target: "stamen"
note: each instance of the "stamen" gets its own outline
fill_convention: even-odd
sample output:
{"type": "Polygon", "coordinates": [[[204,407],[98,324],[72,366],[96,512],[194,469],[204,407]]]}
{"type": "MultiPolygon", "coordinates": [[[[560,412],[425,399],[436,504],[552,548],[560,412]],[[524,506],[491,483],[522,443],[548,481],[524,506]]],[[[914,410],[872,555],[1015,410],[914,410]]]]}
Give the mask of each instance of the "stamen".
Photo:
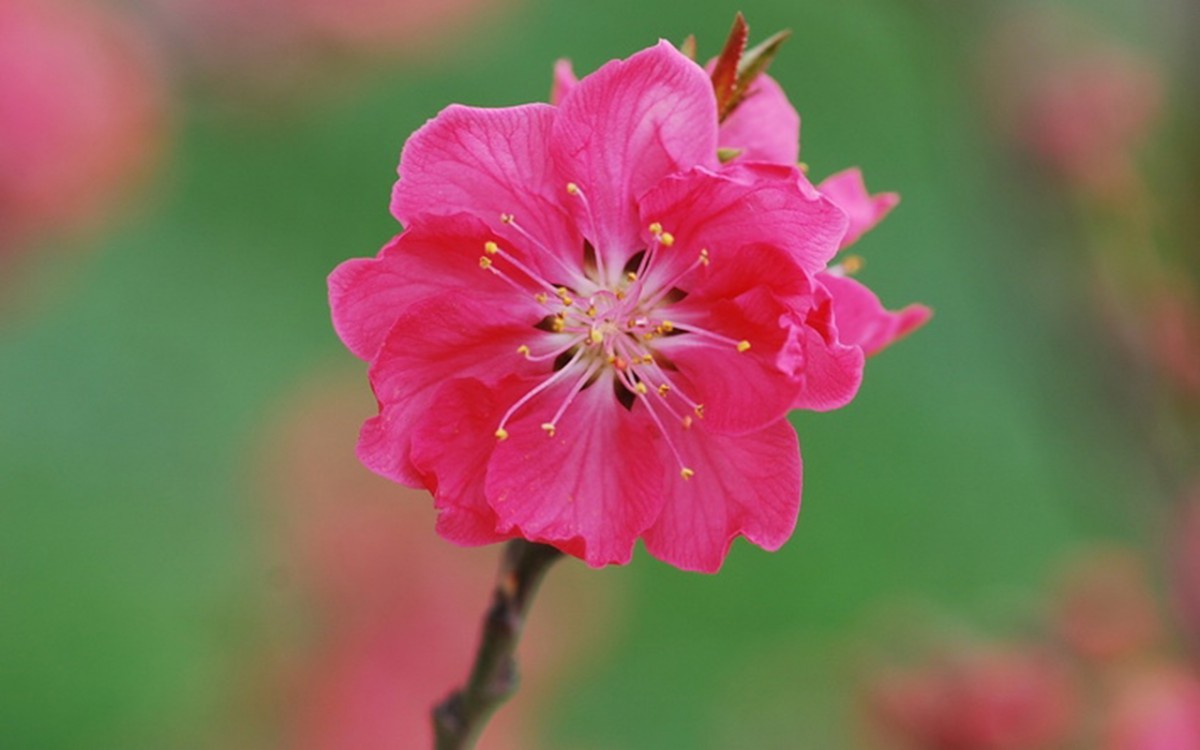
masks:
{"type": "Polygon", "coordinates": [[[650,309],[654,307],[663,299],[689,274],[698,268],[709,264],[708,249],[702,249],[695,261],[675,276],[671,281],[659,285],[659,290],[642,303],[643,309],[650,309]]]}
{"type": "Polygon", "coordinates": [[[503,428],[499,428],[495,432],[495,437],[500,441],[505,441],[508,437],[508,432],[503,428]]]}
{"type": "MultiPolygon", "coordinates": [[[[509,226],[528,241],[545,256],[552,259],[566,275],[567,279],[580,279],[579,270],[569,266],[560,258],[558,254],[551,251],[547,246],[518,223],[514,215],[507,213],[501,213],[500,218],[501,222],[509,226]]],[[[552,288],[549,283],[543,281],[539,275],[536,278],[546,286],[552,288]]],[[[528,274],[530,272],[523,268],[528,274]]]]}
{"type": "Polygon", "coordinates": [[[565,400],[560,406],[550,421],[541,425],[541,428],[547,432],[549,437],[554,437],[557,423],[565,413],[568,408],[595,373],[599,366],[599,363],[593,363],[576,381],[565,400]]]}
{"type": "Polygon", "coordinates": [[[583,342],[583,337],[577,336],[571,338],[567,343],[549,352],[537,355],[533,355],[529,347],[525,345],[521,345],[518,349],[518,353],[523,355],[528,361],[543,361],[555,359],[583,342]]]}
{"type": "MultiPolygon", "coordinates": [[[[590,203],[581,188],[575,182],[568,182],[566,188],[568,194],[578,199],[582,205],[591,230],[591,235],[594,239],[597,235],[597,227],[590,203]]],[[[602,285],[609,281],[604,266],[604,256],[598,247],[595,253],[596,271],[602,285]]]]}
{"type": "Polygon", "coordinates": [[[496,433],[498,438],[502,432],[507,437],[505,426],[515,412],[539,394],[561,379],[566,374],[570,372],[572,368],[582,357],[585,350],[581,347],[567,364],[567,365],[551,374],[548,378],[528,392],[509,408],[502,418],[496,433]]]}
{"type": "Polygon", "coordinates": [[[752,347],[747,340],[739,340],[709,331],[703,328],[689,324],[676,324],[680,330],[695,334],[708,339],[728,344],[732,346],[739,352],[744,353],[752,347]]]}
{"type": "Polygon", "coordinates": [[[485,256],[481,257],[480,266],[486,269],[492,267],[492,260],[487,256],[495,256],[506,260],[522,272],[537,285],[554,292],[555,287],[512,255],[501,248],[494,242],[490,241],[484,244],[485,256]]]}
{"type": "Polygon", "coordinates": [[[618,372],[618,376],[625,387],[637,393],[637,396],[645,406],[648,413],[662,435],[669,449],[681,468],[681,475],[685,480],[694,476],[694,471],[688,468],[674,442],[661,419],[656,412],[650,400],[643,391],[639,391],[631,382],[627,373],[618,372]]]}

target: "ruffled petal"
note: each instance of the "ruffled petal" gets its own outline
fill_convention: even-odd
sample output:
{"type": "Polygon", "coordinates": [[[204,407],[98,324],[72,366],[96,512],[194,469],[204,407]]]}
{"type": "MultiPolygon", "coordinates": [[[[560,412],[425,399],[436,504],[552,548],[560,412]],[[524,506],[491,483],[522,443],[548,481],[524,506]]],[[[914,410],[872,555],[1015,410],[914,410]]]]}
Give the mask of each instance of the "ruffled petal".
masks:
{"type": "Polygon", "coordinates": [[[491,387],[477,379],[459,378],[440,385],[431,402],[438,405],[417,419],[413,431],[411,455],[413,465],[434,495],[435,506],[439,512],[436,529],[441,536],[458,544],[475,546],[497,542],[514,535],[496,532],[497,516],[485,497],[486,466],[497,443],[494,433],[506,406],[499,401],[499,394],[513,390],[517,381],[506,381],[491,387]]]}
{"type": "Polygon", "coordinates": [[[740,149],[737,161],[758,161],[791,166],[797,163],[800,151],[800,117],[777,82],[766,75],[761,75],[751,88],[747,96],[720,126],[718,136],[718,147],[740,149]]]}
{"type": "Polygon", "coordinates": [[[868,356],[872,355],[928,322],[933,312],[924,305],[912,304],[896,312],[886,310],[879,299],[869,288],[852,278],[824,273],[818,276],[818,280],[829,292],[833,301],[833,315],[836,322],[839,341],[846,344],[861,347],[868,356]]]}
{"type": "Polygon", "coordinates": [[[578,185],[590,211],[585,211],[583,199],[574,202],[581,223],[607,267],[619,271],[628,257],[640,247],[636,198],[667,175],[699,165],[716,167],[717,130],[715,97],[709,80],[701,68],[664,41],[627,59],[612,61],[579,82],[563,100],[552,129],[551,152],[562,176],[578,185]]]}
{"type": "Polygon", "coordinates": [[[732,165],[718,174],[702,168],[665,179],[639,201],[643,226],[656,222],[675,237],[669,252],[659,253],[658,273],[669,277],[691,262],[702,249],[708,249],[714,263],[720,262],[721,256],[747,244],[756,243],[772,245],[788,251],[807,272],[814,273],[823,269],[836,252],[847,225],[846,217],[831,201],[807,187],[807,183],[796,168],[756,164],[732,165]]]}
{"type": "Polygon", "coordinates": [[[760,431],[739,437],[718,436],[696,429],[680,432],[680,448],[696,473],[686,482],[673,470],[663,484],[665,501],[661,515],[643,535],[648,551],[658,559],[682,569],[714,573],[721,567],[732,541],[740,535],[764,549],[775,551],[792,535],[800,507],[802,470],[797,434],[783,418],[760,431]]]}
{"type": "Polygon", "coordinates": [[[881,221],[899,202],[899,195],[895,193],[883,193],[872,196],[867,191],[861,172],[858,168],[851,168],[830,176],[816,188],[835,203],[848,216],[849,226],[839,246],[845,248],[855,243],[861,236],[881,221]]]}
{"type": "MultiPolygon", "coordinates": [[[[334,329],[350,351],[360,358],[369,361],[373,358],[397,319],[409,305],[437,296],[458,297],[469,294],[478,302],[508,308],[513,315],[534,315],[537,307],[532,292],[524,297],[501,279],[481,269],[479,263],[486,241],[505,241],[492,232],[479,220],[465,214],[416,223],[408,230],[389,241],[375,258],[351,259],[339,265],[328,277],[329,298],[334,329]]],[[[529,263],[529,257],[514,249],[514,256],[529,263]]]]}
{"type": "MultiPolygon", "coordinates": [[[[661,506],[660,487],[664,449],[649,417],[639,405],[628,411],[615,399],[611,374],[605,374],[578,395],[559,422],[553,438],[540,428],[569,394],[570,382],[550,388],[508,424],[509,437],[497,445],[488,468],[486,496],[499,517],[501,533],[513,532],[529,540],[550,544],[582,559],[592,567],[629,562],[635,540],[655,519],[661,506]]],[[[510,390],[506,398],[515,401],[522,393],[510,390]]]]}
{"type": "MultiPolygon", "coordinates": [[[[398,170],[399,179],[394,186],[391,207],[396,218],[407,226],[418,214],[452,214],[462,212],[474,214],[511,241],[532,251],[531,242],[499,219],[508,213],[540,244],[542,253],[556,256],[574,270],[582,264],[582,239],[564,208],[565,182],[557,177],[548,154],[548,144],[557,109],[547,104],[531,104],[512,108],[488,109],[451,105],[411,136],[405,145],[398,170]]],[[[544,272],[562,273],[545,258],[536,259],[544,272]]],[[[575,280],[558,278],[565,283],[575,280]]]]}
{"type": "Polygon", "coordinates": [[[657,340],[654,348],[669,362],[682,393],[703,405],[706,428],[729,435],[756,431],[784,416],[797,397],[803,382],[803,354],[795,344],[795,325],[811,303],[813,289],[805,272],[787,252],[769,245],[748,245],[696,270],[688,277],[686,298],[662,311],[680,333],[657,340]],[[743,351],[738,348],[742,341],[749,347],[743,351]]]}
{"type": "Polygon", "coordinates": [[[802,386],[792,408],[825,411],[842,407],[851,401],[857,393],[862,381],[865,356],[861,347],[841,342],[834,315],[834,304],[828,291],[818,286],[812,305],[802,316],[802,321],[797,326],[798,344],[802,351],[802,386]]]}
{"type": "Polygon", "coordinates": [[[358,457],[370,470],[409,486],[425,486],[424,477],[413,466],[410,453],[414,425],[426,412],[439,408],[435,399],[438,386],[455,378],[475,378],[490,388],[507,375],[529,376],[536,367],[517,354],[517,349],[541,334],[532,327],[538,320],[514,318],[508,310],[466,296],[462,298],[434,298],[408,307],[398,318],[374,360],[369,375],[381,412],[363,424],[358,445],[358,457]]]}

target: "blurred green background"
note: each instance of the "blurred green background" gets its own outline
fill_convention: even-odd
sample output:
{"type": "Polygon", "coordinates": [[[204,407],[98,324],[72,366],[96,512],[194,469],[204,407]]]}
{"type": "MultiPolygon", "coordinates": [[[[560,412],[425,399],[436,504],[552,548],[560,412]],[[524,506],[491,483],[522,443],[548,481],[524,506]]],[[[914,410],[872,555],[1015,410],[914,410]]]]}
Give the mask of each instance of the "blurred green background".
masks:
{"type": "MultiPolygon", "coordinates": [[[[895,614],[911,605],[988,630],[1021,621],[1058,561],[1076,544],[1100,538],[1154,545],[1156,485],[1115,397],[1114,362],[1092,308],[1069,205],[997,141],[979,90],[980,43],[1000,5],[912,0],[702,2],[507,0],[413,55],[362,66],[286,94],[226,96],[220,85],[176,79],[172,147],[132,216],[82,250],[54,241],[24,267],[21,296],[30,300],[0,326],[0,742],[5,749],[213,747],[213,727],[227,724],[248,654],[271,635],[259,605],[274,594],[254,467],[271,418],[314,370],[365,370],[342,348],[330,328],[323,279],[345,257],[370,255],[398,229],[386,210],[397,156],[406,136],[450,102],[498,106],[546,99],[554,59],[569,56],[581,74],[665,38],[699,37],[701,58],[716,53],[736,9],[746,13],[755,40],[786,26],[796,33],[771,69],[803,116],[803,157],[817,178],[859,164],[873,189],[901,192],[901,207],[855,249],[868,260],[861,277],[892,307],[920,300],[936,310],[931,325],[871,361],[858,400],[836,413],[794,415],[806,465],[803,509],[794,539],[775,555],[738,543],[716,577],[677,572],[639,553],[631,566],[589,573],[619,594],[619,624],[537,710],[537,733],[546,748],[856,748],[855,687],[867,652],[887,649],[895,614]]],[[[1157,50],[1164,66],[1185,65],[1181,13],[1164,3],[1098,0],[1073,4],[1107,32],[1157,50]]]]}

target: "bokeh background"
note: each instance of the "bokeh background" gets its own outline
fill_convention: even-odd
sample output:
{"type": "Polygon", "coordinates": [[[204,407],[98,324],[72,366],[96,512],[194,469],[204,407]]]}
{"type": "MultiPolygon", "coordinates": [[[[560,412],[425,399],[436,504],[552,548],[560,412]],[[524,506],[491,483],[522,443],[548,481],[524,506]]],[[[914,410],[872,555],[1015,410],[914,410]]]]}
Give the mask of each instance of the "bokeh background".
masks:
{"type": "Polygon", "coordinates": [[[860,276],[893,307],[920,300],[936,309],[932,324],[871,361],[857,401],[833,414],[794,414],[806,464],[803,512],[794,539],[775,555],[738,542],[719,576],[680,573],[639,552],[631,566],[592,572],[570,559],[551,572],[522,650],[526,684],[482,742],[482,748],[652,749],[828,748],[1185,750],[1200,747],[1200,693],[1192,648],[1200,631],[1200,483],[1200,307],[1200,11],[1192,0],[1102,0],[1028,3],[955,0],[742,1],[390,0],[139,0],[0,0],[0,748],[425,748],[424,711],[465,675],[500,548],[458,550],[434,536],[428,499],[369,475],[352,457],[357,424],[373,411],[363,365],[342,349],[330,327],[323,279],[341,259],[371,254],[398,229],[386,210],[397,157],[406,136],[451,101],[494,107],[547,99],[553,60],[569,56],[581,74],[657,41],[697,34],[702,58],[716,54],[737,9],[746,13],[754,40],[785,27],[796,32],[771,69],[803,116],[803,158],[816,178],[859,164],[873,189],[900,191],[903,204],[855,248],[867,261],[860,276]]]}

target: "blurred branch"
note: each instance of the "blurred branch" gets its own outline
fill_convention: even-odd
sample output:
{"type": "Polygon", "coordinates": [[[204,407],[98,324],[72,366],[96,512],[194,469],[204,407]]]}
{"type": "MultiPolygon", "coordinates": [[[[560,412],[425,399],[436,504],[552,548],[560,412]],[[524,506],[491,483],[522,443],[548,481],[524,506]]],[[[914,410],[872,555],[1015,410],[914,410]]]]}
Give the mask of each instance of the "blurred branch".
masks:
{"type": "Polygon", "coordinates": [[[466,685],[455,691],[433,710],[432,717],[435,733],[435,750],[468,750],[473,747],[490,717],[500,705],[514,694],[518,685],[518,672],[514,654],[533,596],[550,565],[562,555],[556,548],[515,539],[505,547],[491,606],[485,618],[480,644],[472,670],[466,685]]]}

